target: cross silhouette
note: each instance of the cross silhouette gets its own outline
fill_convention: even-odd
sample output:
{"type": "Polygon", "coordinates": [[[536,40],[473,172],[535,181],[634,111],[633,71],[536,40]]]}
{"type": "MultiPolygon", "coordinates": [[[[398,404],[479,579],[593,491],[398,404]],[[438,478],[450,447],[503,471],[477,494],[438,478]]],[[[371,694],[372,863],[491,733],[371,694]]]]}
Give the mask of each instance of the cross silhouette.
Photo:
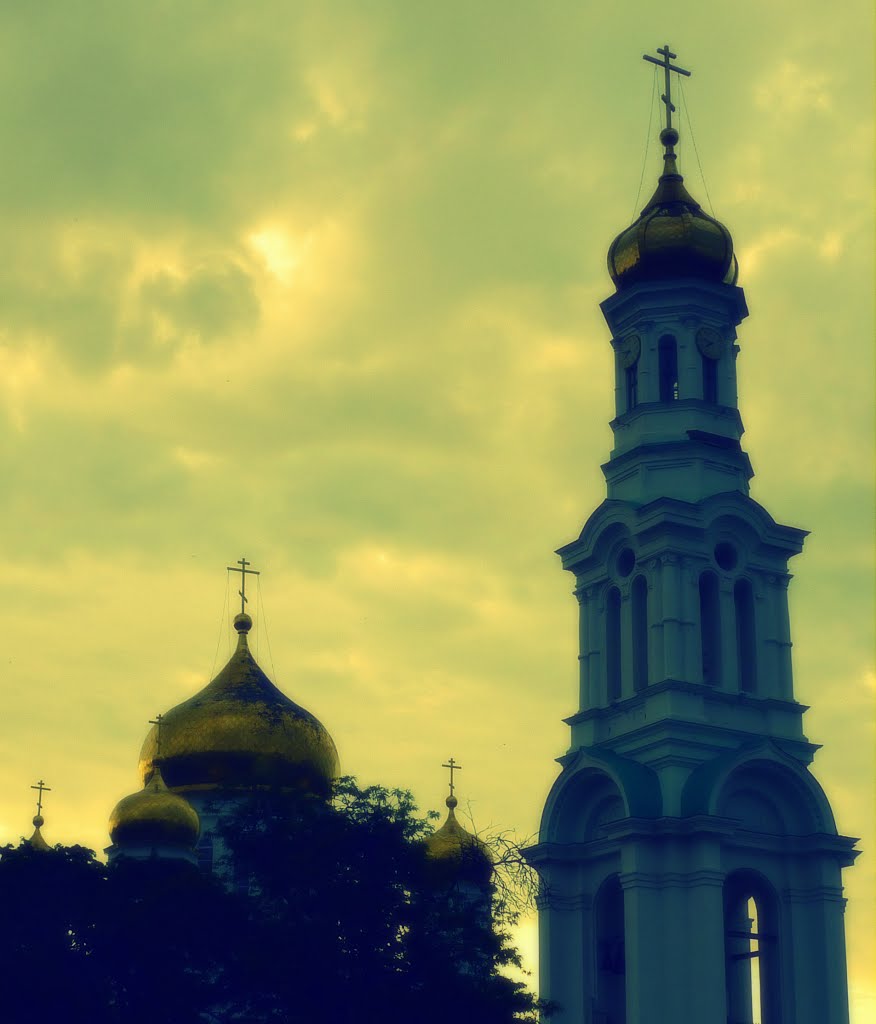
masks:
{"type": "Polygon", "coordinates": [[[42,797],[44,792],[51,791],[50,787],[46,786],[43,780],[39,780],[38,784],[30,786],[30,788],[38,790],[37,816],[41,814],[42,802],[42,797]]]}
{"type": "Polygon", "coordinates": [[[247,600],[245,589],[246,575],[249,574],[259,576],[260,572],[246,568],[252,564],[243,557],[236,562],[241,567],[239,568],[229,566],[227,569],[241,574],[241,589],[238,594],[241,598],[241,613],[245,613],[247,600]]]}
{"type": "Polygon", "coordinates": [[[671,130],[672,126],[671,115],[676,109],[671,100],[671,85],[670,72],[674,71],[680,75],[690,77],[691,72],[670,63],[670,59],[674,59],[678,56],[670,50],[668,43],[662,48],[658,48],[656,52],[662,55],[664,59],[659,60],[649,55],[643,55],[643,59],[663,68],[665,77],[665,93],[660,96],[666,107],[666,129],[671,130]]]}
{"type": "Polygon", "coordinates": [[[156,751],[155,758],[156,760],[160,759],[161,753],[161,727],[164,717],[163,715],[159,713],[155,720],[150,720],[150,724],[156,725],[156,751]]]}
{"type": "Polygon", "coordinates": [[[456,763],[453,757],[451,757],[446,764],[441,766],[450,769],[450,795],[453,796],[454,792],[454,771],[462,770],[461,766],[456,763]]]}

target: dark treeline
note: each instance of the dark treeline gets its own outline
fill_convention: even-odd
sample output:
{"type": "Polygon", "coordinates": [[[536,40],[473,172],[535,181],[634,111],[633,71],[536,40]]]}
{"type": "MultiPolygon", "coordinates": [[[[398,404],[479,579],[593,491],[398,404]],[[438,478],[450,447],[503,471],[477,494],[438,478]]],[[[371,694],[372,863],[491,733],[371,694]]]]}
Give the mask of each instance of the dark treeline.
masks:
{"type": "Polygon", "coordinates": [[[0,850],[0,1002],[4,1022],[62,1021],[68,1024],[198,1024],[205,1022],[304,1022],[405,1024],[455,1021],[495,1024],[537,1020],[537,1004],[522,986],[499,973],[518,958],[506,935],[512,912],[494,892],[492,927],[478,904],[431,871],[421,841],[429,830],[408,793],[373,787],[363,790],[343,779],[331,804],[306,796],[252,800],[231,820],[224,835],[237,884],[229,886],[185,862],[120,860],[110,869],[82,846],[33,851],[27,843],[0,850]]]}

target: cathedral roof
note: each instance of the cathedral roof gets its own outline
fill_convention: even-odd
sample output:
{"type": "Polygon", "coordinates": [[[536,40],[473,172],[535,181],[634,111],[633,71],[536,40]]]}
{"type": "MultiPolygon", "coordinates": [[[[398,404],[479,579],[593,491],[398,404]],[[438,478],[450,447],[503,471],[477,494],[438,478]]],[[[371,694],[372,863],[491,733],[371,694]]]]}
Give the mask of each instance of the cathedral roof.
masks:
{"type": "Polygon", "coordinates": [[[659,137],[664,146],[664,169],[654,193],[637,220],[614,239],[608,251],[608,270],[618,291],[643,282],[692,277],[732,285],[736,283],[739,270],[728,228],[705,212],[685,187],[682,175],[678,171],[674,148],[679,133],[673,128],[664,128],[659,137]]]}
{"type": "MultiPolygon", "coordinates": [[[[203,690],[161,716],[160,761],[167,784],[173,790],[230,790],[256,787],[293,788],[326,794],[339,771],[338,755],[333,740],[321,723],[309,712],[284,695],[263,672],[253,657],[246,639],[253,623],[249,615],[241,612],[233,621],[238,634],[237,648],[227,664],[203,690]]],[[[145,738],[140,757],[140,773],[145,782],[152,778],[159,740],[157,724],[145,738]]]]}
{"type": "Polygon", "coordinates": [[[443,825],[425,840],[428,861],[440,880],[447,882],[470,882],[482,886],[489,884],[493,868],[492,858],[485,843],[460,825],[454,813],[458,803],[457,798],[451,794],[446,800],[448,815],[443,825]]]}
{"type": "Polygon", "coordinates": [[[159,766],[154,764],[151,777],[143,789],[122,799],[112,811],[109,822],[109,833],[114,844],[121,845],[128,843],[163,843],[191,848],[196,844],[200,830],[200,822],[197,812],[183,797],[171,792],[166,786],[159,766]]]}

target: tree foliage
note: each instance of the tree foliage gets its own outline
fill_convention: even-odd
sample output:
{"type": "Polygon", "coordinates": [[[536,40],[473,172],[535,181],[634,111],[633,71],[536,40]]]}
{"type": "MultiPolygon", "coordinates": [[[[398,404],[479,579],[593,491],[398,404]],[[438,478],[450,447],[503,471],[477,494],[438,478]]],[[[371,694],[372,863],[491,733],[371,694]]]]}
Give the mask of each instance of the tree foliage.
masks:
{"type": "Polygon", "coordinates": [[[256,794],[224,821],[223,838],[227,853],[215,878],[184,862],[120,860],[110,869],[81,847],[34,851],[26,844],[0,851],[0,999],[7,1024],[41,1019],[93,1024],[194,1024],[202,1022],[327,1022],[436,1023],[451,1016],[461,1023],[504,1024],[537,1020],[537,1003],[524,987],[501,972],[519,961],[506,932],[512,914],[501,888],[481,899],[434,876],[422,843],[430,828],[406,791],[360,787],[344,778],[330,803],[303,794],[256,794]],[[485,913],[492,897],[494,918],[485,913]]]}

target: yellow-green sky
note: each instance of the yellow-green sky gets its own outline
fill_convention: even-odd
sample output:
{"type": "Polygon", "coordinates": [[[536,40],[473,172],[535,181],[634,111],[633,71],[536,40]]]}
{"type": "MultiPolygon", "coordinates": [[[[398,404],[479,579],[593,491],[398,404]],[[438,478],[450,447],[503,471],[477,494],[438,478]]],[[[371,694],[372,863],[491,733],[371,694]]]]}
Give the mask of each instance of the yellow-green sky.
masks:
{"type": "MultiPolygon", "coordinates": [[[[740,402],[756,476],[752,492],[779,521],[812,530],[791,589],[797,698],[809,705],[807,735],[825,746],[815,764],[845,833],[863,836],[866,852],[848,878],[852,992],[857,1024],[876,1019],[872,936],[873,826],[872,21],[866,0],[738,3],[424,2],[99,2],[4,5],[0,14],[0,470],[3,483],[4,681],[0,736],[0,842],[28,833],[36,778],[48,780],[46,839],[103,848],[111,805],[136,786],[136,759],[148,719],[196,691],[228,650],[225,566],[245,553],[262,572],[259,658],[280,685],[331,729],[345,769],[365,780],[412,787],[423,807],[441,808],[449,754],[464,764],[459,791],[478,823],[534,831],[576,701],[576,605],[553,549],[573,538],[602,496],[612,406],[611,351],[597,303],[612,292],[603,261],[610,240],[631,219],[644,156],[653,70],[640,57],[668,40],[693,75],[685,87],[713,208],[734,234],[751,317],[740,328],[740,402]]],[[[694,196],[706,197],[683,116],[680,166],[694,196]]],[[[647,199],[659,169],[653,138],[642,191],[647,199]]]]}

